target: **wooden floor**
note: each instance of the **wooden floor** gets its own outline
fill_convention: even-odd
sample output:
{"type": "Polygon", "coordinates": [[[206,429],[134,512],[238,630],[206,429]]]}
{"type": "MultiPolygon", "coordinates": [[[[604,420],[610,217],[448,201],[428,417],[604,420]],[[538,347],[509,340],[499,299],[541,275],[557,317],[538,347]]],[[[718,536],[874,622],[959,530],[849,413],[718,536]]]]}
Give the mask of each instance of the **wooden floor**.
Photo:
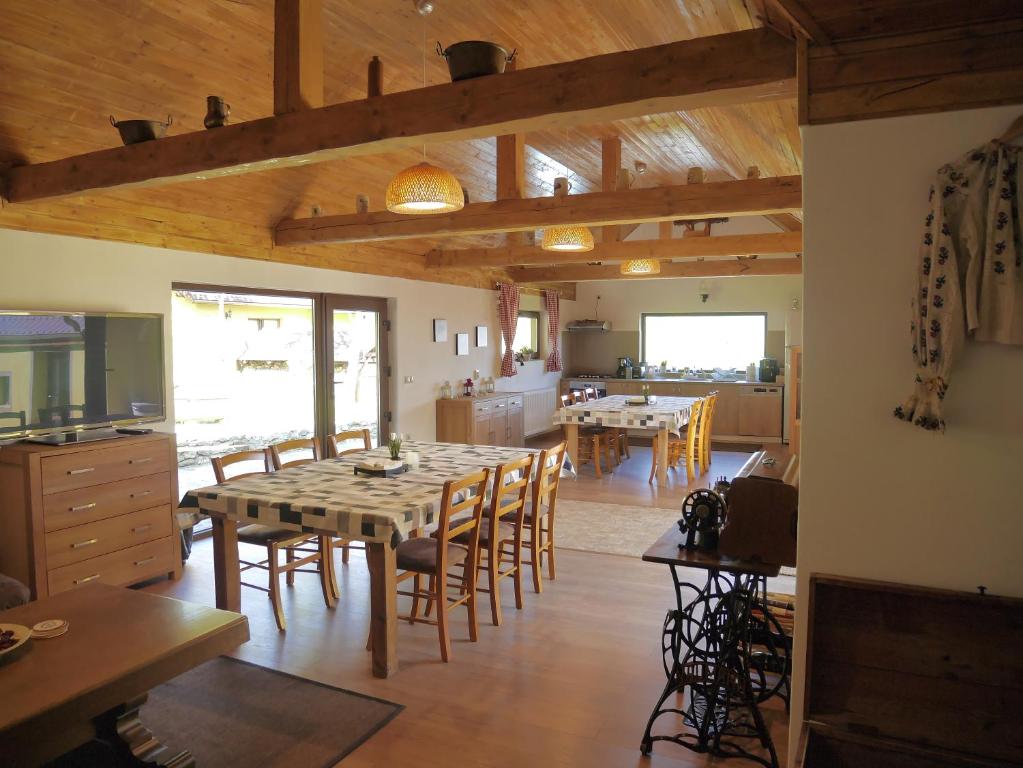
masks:
{"type": "MultiPolygon", "coordinates": [[[[648,715],[665,682],[660,659],[660,627],[673,598],[667,569],[634,558],[559,550],[557,581],[546,583],[542,596],[527,590],[524,610],[515,611],[510,580],[504,580],[505,623],[499,628],[481,622],[479,643],[468,643],[464,617],[454,613],[452,662],[441,663],[434,626],[398,624],[399,673],[388,680],[373,679],[365,646],[368,624],[368,572],[360,551],[347,566],[337,565],[341,596],[337,609],[325,609],[315,575],[298,574],[296,587],[283,590],[288,632],[278,633],[266,595],[250,589],[242,590],[242,606],[250,621],[252,639],[235,655],[259,664],[404,704],[408,709],[344,761],[344,766],[412,766],[560,767],[695,766],[719,764],[671,744],[656,744],[651,758],[641,757],[638,746],[648,715]]],[[[640,448],[611,476],[598,481],[586,467],[578,479],[561,485],[565,497],[657,506],[678,506],[686,488],[684,471],[670,488],[657,490],[648,486],[650,448],[640,448]]],[[[205,604],[213,604],[212,547],[209,539],[198,541],[180,582],[157,582],[147,590],[205,604]]],[[[764,708],[783,765],[786,751],[787,717],[778,702],[764,708]]],[[[734,472],[746,458],[744,454],[715,453],[711,475],[734,472]]]]}

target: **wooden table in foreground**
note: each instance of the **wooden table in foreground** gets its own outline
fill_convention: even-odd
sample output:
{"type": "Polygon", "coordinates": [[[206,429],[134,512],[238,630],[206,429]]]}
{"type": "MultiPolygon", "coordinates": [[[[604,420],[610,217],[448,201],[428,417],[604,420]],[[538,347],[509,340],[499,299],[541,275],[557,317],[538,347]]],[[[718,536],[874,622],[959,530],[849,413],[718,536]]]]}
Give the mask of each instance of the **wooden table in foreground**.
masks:
{"type": "Polygon", "coordinates": [[[420,454],[420,469],[388,478],[354,474],[354,466],[368,456],[379,458],[389,455],[386,447],[338,458],[328,459],[259,476],[245,478],[187,492],[180,507],[179,517],[204,513],[212,519],[217,607],[240,611],[240,582],[237,524],[258,523],[365,542],[370,581],[372,671],[376,677],[388,677],[398,670],[396,643],[397,620],[396,547],[400,541],[437,521],[444,482],[540,451],[533,449],[404,441],[403,452],[414,451],[420,454]]]}
{"type": "Polygon", "coordinates": [[[125,765],[150,765],[152,761],[177,768],[194,764],[188,752],[176,752],[160,745],[137,719],[150,689],[248,641],[248,623],[245,616],[130,589],[92,584],[0,613],[0,622],[30,626],[47,619],[65,619],[70,623],[67,633],[57,638],[36,640],[25,655],[0,667],[0,762],[5,766],[35,766],[55,758],[99,736],[115,744],[125,765]]]}
{"type": "Polygon", "coordinates": [[[701,398],[683,397],[658,397],[654,403],[638,405],[628,405],[628,396],[614,395],[558,409],[554,416],[554,423],[564,425],[569,457],[573,465],[578,469],[578,443],[579,427],[588,425],[652,431],[658,432],[658,462],[657,477],[659,485],[667,485],[668,435],[673,434],[679,436],[688,423],[692,405],[701,398]]]}
{"type": "Polygon", "coordinates": [[[676,607],[668,611],[662,630],[662,651],[667,682],[650,716],[641,743],[641,751],[648,756],[655,741],[669,741],[693,751],[718,757],[736,757],[754,761],[768,768],[778,768],[777,754],[758,705],[761,698],[753,688],[749,655],[751,616],[754,607],[768,611],[762,588],[765,578],[778,576],[780,567],[762,562],[742,560],[717,553],[682,549],[685,538],[676,525],[666,531],[642,556],[645,561],[669,565],[676,598],[676,607]],[[665,715],[681,719],[682,729],[673,735],[653,735],[655,722],[665,715]],[[703,585],[689,580],[691,576],[678,569],[698,569],[706,573],[703,585]],[[759,753],[750,751],[751,741],[759,744],[759,753]]]}

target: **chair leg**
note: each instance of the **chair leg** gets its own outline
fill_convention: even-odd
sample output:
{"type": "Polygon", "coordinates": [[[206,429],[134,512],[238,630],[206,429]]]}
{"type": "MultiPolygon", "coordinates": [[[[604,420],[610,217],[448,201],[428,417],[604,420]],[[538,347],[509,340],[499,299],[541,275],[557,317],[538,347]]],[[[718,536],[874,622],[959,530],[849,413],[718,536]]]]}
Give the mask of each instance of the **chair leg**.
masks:
{"type": "Polygon", "coordinates": [[[488,583],[492,617],[492,621],[495,626],[500,626],[502,621],[502,616],[500,600],[500,588],[498,576],[499,550],[499,546],[493,549],[487,547],[488,577],[488,583]]]}
{"type": "Polygon", "coordinates": [[[623,429],[621,433],[622,447],[626,458],[631,458],[627,430],[623,429]]]}
{"type": "Polygon", "coordinates": [[[542,554],[541,543],[542,525],[541,518],[536,517],[530,532],[530,556],[532,573],[532,577],[534,592],[538,594],[542,592],[542,580],[541,576],[542,562],[541,558],[542,554]]]}
{"type": "MultiPolygon", "coordinates": [[[[285,547],[286,563],[291,564],[295,559],[295,554],[293,548],[289,547],[285,547]]],[[[294,586],[295,582],[295,575],[294,571],[286,571],[286,584],[290,587],[294,586]]]]}
{"type": "Polygon", "coordinates": [[[437,602],[437,621],[439,640],[442,660],[448,663],[451,650],[448,623],[448,611],[446,605],[446,574],[441,573],[436,576],[437,591],[434,595],[437,602]]]}
{"type": "Polygon", "coordinates": [[[421,575],[417,573],[414,577],[413,582],[413,594],[409,618],[409,623],[414,625],[414,619],[418,617],[420,599],[419,594],[422,588],[422,582],[421,575]]]}
{"type": "Polygon", "coordinates": [[[653,483],[655,475],[656,475],[658,459],[658,439],[655,435],[652,441],[652,448],[651,471],[648,479],[648,483],[653,483]]]}
{"type": "Polygon", "coordinates": [[[272,543],[267,546],[268,554],[269,578],[269,597],[271,601],[276,623],[280,631],[286,631],[286,623],[281,602],[280,587],[280,573],[278,567],[278,548],[276,544],[272,543]]]}
{"type": "Polygon", "coordinates": [[[521,531],[517,531],[515,535],[513,553],[513,561],[514,575],[513,575],[515,595],[516,607],[520,611],[523,607],[522,563],[522,550],[521,531]]]}
{"type": "Polygon", "coordinates": [[[342,564],[348,564],[350,559],[350,545],[346,543],[341,546],[342,554],[342,564]]]}
{"type": "Polygon", "coordinates": [[[548,578],[553,581],[556,577],[555,552],[555,543],[553,522],[548,529],[545,544],[548,556],[548,578]]]}
{"type": "Polygon", "coordinates": [[[469,552],[463,564],[463,584],[468,597],[466,603],[468,613],[469,631],[469,637],[472,642],[478,642],[478,622],[476,600],[476,570],[474,566],[476,556],[476,552],[469,552]]]}
{"type": "Polygon", "coordinates": [[[337,600],[338,588],[334,577],[332,563],[332,542],[330,536],[318,536],[319,559],[317,563],[324,600],[327,607],[332,608],[336,606],[337,600]]]}
{"type": "Polygon", "coordinates": [[[593,461],[595,470],[595,474],[598,478],[602,477],[600,453],[600,439],[599,435],[595,435],[592,437],[593,449],[593,461]]]}
{"type": "MultiPolygon", "coordinates": [[[[427,599],[424,611],[424,616],[428,618],[430,617],[433,609],[434,603],[433,596],[427,599]]],[[[430,575],[428,581],[428,592],[432,595],[436,593],[436,575],[430,575]]]]}

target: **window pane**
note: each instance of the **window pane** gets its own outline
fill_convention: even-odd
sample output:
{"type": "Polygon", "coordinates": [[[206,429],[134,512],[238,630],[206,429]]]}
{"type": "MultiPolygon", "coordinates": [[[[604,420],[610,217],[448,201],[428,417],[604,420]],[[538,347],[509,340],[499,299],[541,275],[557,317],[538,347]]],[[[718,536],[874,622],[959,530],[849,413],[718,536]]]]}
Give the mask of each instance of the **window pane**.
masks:
{"type": "MultiPolygon", "coordinates": [[[[172,294],[172,318],[174,405],[179,465],[179,486],[182,491],[215,483],[210,457],[251,449],[261,449],[271,443],[315,434],[315,377],[312,300],[307,298],[175,289],[172,294]]],[[[262,467],[258,462],[231,467],[239,472],[261,471],[262,467]]]]}
{"type": "Polygon", "coordinates": [[[766,315],[761,314],[744,315],[676,315],[644,317],[644,345],[646,362],[656,365],[666,360],[669,367],[709,369],[718,368],[744,368],[750,363],[758,362],[765,354],[766,315]]]}
{"type": "MultiPolygon", "coordinates": [[[[537,353],[538,349],[537,328],[537,318],[533,315],[520,314],[517,319],[516,332],[512,347],[513,351],[517,352],[524,347],[528,347],[537,353]]],[[[501,347],[503,352],[505,348],[504,340],[502,335],[501,347]]]]}
{"type": "MultiPolygon", "coordinates": [[[[335,432],[369,428],[373,445],[380,444],[382,437],[378,422],[380,410],[378,312],[369,311],[335,309],[332,313],[334,343],[333,349],[334,425],[335,432]]],[[[345,445],[345,449],[359,446],[345,445]]]]}

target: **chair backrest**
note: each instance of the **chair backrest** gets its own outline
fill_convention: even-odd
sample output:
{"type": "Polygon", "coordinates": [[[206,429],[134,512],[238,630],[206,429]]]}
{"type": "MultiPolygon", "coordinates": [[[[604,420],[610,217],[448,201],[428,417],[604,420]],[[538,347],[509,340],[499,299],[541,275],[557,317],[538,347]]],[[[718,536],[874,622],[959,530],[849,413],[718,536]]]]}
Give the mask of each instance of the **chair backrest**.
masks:
{"type": "Polygon", "coordinates": [[[478,549],[480,526],[484,509],[485,495],[492,471],[487,468],[479,472],[468,475],[456,480],[446,481],[443,488],[436,538],[437,544],[437,576],[442,579],[446,578],[448,544],[454,538],[465,532],[471,532],[469,546],[470,555],[478,549]],[[460,519],[457,525],[450,527],[450,520],[467,511],[471,511],[470,515],[460,519]]]}
{"type": "Polygon", "coordinates": [[[560,483],[561,474],[567,452],[567,442],[563,441],[560,444],[542,451],[537,458],[537,467],[532,485],[532,502],[534,521],[539,517],[542,505],[547,505],[547,514],[553,517],[555,511],[558,488],[560,483]]]}
{"type": "Polygon", "coordinates": [[[255,450],[246,450],[218,457],[210,457],[216,479],[218,484],[224,483],[229,479],[233,480],[258,475],[266,474],[271,471],[269,454],[264,448],[255,450]],[[262,472],[247,472],[238,474],[228,478],[225,471],[228,466],[247,461],[262,461],[264,469],[262,472]]]}
{"type": "Polygon", "coordinates": [[[583,391],[585,401],[596,400],[597,398],[596,389],[593,387],[586,387],[583,391]]]}
{"type": "Polygon", "coordinates": [[[320,460],[321,456],[318,442],[313,438],[298,438],[269,446],[269,451],[273,468],[278,470],[310,463],[320,460]],[[307,457],[286,461],[282,461],[282,455],[298,451],[311,451],[312,458],[307,457]]]}
{"type": "Polygon", "coordinates": [[[579,390],[573,390],[571,393],[572,405],[576,404],[586,402],[585,396],[583,392],[579,390]]]}
{"type": "Polygon", "coordinates": [[[521,458],[498,465],[495,470],[491,503],[487,514],[490,521],[488,546],[494,547],[499,538],[499,526],[497,522],[502,520],[515,522],[516,527],[521,526],[524,517],[528,488],[532,475],[533,463],[536,457],[532,454],[527,454],[521,458]]]}
{"type": "Polygon", "coordinates": [[[332,435],[328,435],[326,441],[327,455],[330,457],[337,457],[347,455],[372,449],[372,441],[369,429],[343,431],[332,435]],[[345,449],[341,449],[339,445],[354,441],[362,441],[362,447],[352,447],[345,449]]]}
{"type": "Polygon", "coordinates": [[[706,399],[699,399],[692,404],[688,423],[689,425],[686,435],[686,450],[687,456],[696,457],[699,447],[698,433],[702,423],[702,415],[706,406],[706,399]]]}
{"type": "Polygon", "coordinates": [[[568,394],[561,394],[560,399],[561,407],[563,408],[573,404],[573,398],[568,394]]]}

